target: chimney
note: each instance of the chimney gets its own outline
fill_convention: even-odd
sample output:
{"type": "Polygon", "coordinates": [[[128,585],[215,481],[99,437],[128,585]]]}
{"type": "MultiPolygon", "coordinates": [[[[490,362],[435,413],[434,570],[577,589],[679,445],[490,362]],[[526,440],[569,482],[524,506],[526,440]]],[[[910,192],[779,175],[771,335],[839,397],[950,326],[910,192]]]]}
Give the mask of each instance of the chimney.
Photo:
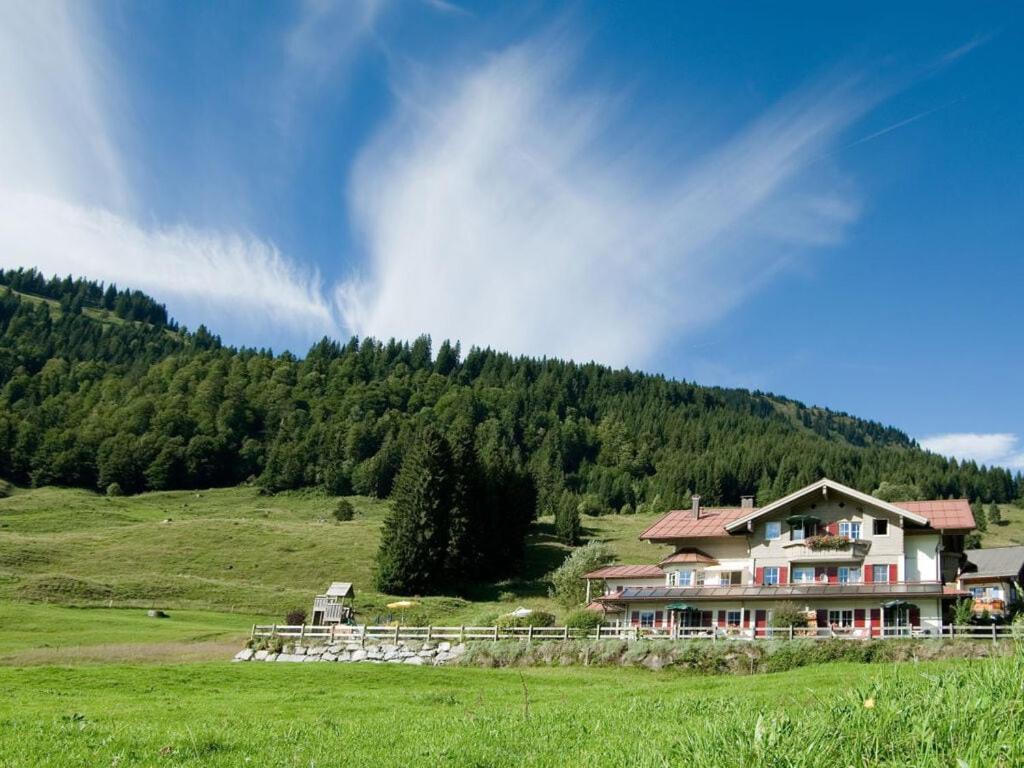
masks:
{"type": "Polygon", "coordinates": [[[754,496],[750,495],[741,496],[741,508],[746,509],[753,509],[755,505],[754,504],[754,496]]]}
{"type": "Polygon", "coordinates": [[[692,516],[695,520],[700,518],[701,505],[700,504],[700,495],[693,495],[691,499],[692,503],[692,516]]]}

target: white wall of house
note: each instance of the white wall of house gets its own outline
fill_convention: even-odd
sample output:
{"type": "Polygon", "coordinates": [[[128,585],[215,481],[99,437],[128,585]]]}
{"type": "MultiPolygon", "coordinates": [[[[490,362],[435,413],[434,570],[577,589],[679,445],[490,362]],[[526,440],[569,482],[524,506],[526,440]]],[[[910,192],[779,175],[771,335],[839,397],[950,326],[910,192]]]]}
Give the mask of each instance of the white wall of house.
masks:
{"type": "Polygon", "coordinates": [[[906,581],[940,581],[938,548],[941,537],[937,534],[915,534],[905,537],[904,573],[906,581]]]}

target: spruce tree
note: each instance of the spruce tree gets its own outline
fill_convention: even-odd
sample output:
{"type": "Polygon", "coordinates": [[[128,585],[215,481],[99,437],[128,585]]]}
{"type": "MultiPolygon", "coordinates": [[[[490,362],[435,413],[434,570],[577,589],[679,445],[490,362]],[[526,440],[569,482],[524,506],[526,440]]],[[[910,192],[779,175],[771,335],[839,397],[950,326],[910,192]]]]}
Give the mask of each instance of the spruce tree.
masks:
{"type": "Polygon", "coordinates": [[[987,531],[987,517],[983,506],[980,500],[974,502],[971,506],[976,523],[976,527],[979,532],[983,532],[987,531]]]}
{"type": "Polygon", "coordinates": [[[376,588],[382,592],[401,595],[424,594],[438,591],[444,586],[446,561],[449,538],[449,516],[453,490],[453,471],[450,449],[441,434],[431,426],[423,430],[404,461],[394,486],[392,511],[386,520],[377,559],[376,588]]]}
{"type": "Polygon", "coordinates": [[[565,543],[571,546],[575,546],[579,543],[582,531],[578,498],[573,493],[564,492],[558,505],[555,516],[555,523],[556,535],[565,543]]]}
{"type": "Polygon", "coordinates": [[[1001,514],[998,505],[993,500],[988,509],[988,517],[989,521],[995,524],[999,524],[1001,521],[1001,514]]]}
{"type": "Polygon", "coordinates": [[[454,585],[476,578],[482,569],[482,553],[480,542],[487,535],[483,518],[483,505],[484,483],[480,466],[471,431],[464,430],[455,434],[451,443],[453,478],[449,520],[449,534],[446,551],[445,564],[446,581],[454,585]]]}

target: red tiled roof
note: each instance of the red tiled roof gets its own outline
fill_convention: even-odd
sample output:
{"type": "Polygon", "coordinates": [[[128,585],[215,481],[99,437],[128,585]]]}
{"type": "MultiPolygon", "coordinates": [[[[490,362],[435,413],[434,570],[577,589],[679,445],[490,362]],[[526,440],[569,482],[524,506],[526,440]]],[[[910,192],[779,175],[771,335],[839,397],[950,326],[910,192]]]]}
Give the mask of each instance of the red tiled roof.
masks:
{"type": "Polygon", "coordinates": [[[640,539],[657,540],[667,540],[683,538],[714,537],[726,537],[730,535],[723,527],[732,521],[757,511],[750,508],[736,507],[732,508],[701,508],[700,518],[694,518],[691,510],[670,511],[641,534],[640,539]]]}
{"type": "MultiPolygon", "coordinates": [[[[737,507],[724,508],[702,508],[700,518],[694,520],[691,509],[670,511],[641,534],[639,538],[653,541],[709,537],[727,537],[731,535],[724,528],[734,520],[756,513],[757,509],[737,507]]],[[[974,529],[975,523],[968,500],[954,500],[908,501],[891,503],[903,510],[927,518],[933,529],[974,529]]]]}
{"type": "Polygon", "coordinates": [[[964,499],[956,500],[940,500],[892,502],[895,506],[928,519],[932,529],[973,529],[976,524],[968,501],[964,499]]]}
{"type": "Polygon", "coordinates": [[[661,578],[665,575],[661,568],[655,565],[612,565],[603,567],[586,574],[581,578],[588,579],[627,578],[661,578]]]}
{"type": "Polygon", "coordinates": [[[675,563],[692,563],[717,564],[717,560],[698,549],[692,548],[686,548],[678,550],[662,560],[658,565],[663,565],[675,563]]]}
{"type": "Polygon", "coordinates": [[[603,613],[619,613],[623,612],[623,608],[615,605],[602,602],[598,600],[596,600],[589,603],[585,608],[585,610],[603,613]]]}

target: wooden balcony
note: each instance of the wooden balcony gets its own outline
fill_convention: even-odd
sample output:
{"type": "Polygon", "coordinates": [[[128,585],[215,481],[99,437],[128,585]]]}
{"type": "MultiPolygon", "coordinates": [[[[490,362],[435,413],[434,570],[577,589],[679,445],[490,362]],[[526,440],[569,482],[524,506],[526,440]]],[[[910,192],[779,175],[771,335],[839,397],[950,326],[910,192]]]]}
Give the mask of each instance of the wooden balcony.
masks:
{"type": "Polygon", "coordinates": [[[804,563],[852,563],[862,561],[870,549],[871,544],[869,540],[860,539],[849,541],[845,544],[837,548],[819,549],[810,547],[803,541],[792,541],[782,544],[790,561],[804,563]]]}

